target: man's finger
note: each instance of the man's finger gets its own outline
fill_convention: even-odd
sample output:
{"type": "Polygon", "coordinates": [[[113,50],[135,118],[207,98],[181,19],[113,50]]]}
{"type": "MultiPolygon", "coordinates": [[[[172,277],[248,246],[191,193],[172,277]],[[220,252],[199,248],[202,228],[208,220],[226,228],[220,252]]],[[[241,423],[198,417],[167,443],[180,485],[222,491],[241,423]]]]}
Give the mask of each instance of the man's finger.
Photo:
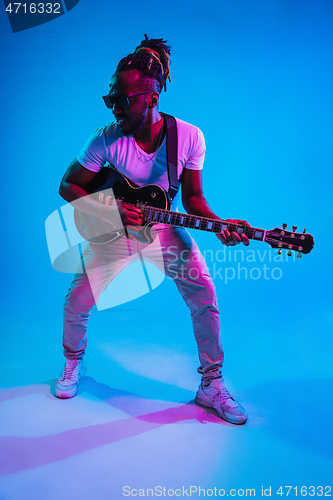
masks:
{"type": "Polygon", "coordinates": [[[232,237],[235,243],[236,244],[241,242],[242,241],[240,236],[235,232],[230,233],[232,234],[232,237]]]}
{"type": "Polygon", "coordinates": [[[224,243],[228,246],[231,246],[233,243],[233,241],[230,233],[227,228],[226,230],[223,231],[224,236],[226,243],[224,243]]]}
{"type": "Polygon", "coordinates": [[[221,242],[225,245],[227,244],[227,241],[225,237],[224,232],[220,232],[222,233],[217,234],[218,240],[219,238],[221,242]]]}
{"type": "Polygon", "coordinates": [[[126,210],[129,211],[138,213],[142,213],[142,210],[134,205],[126,203],[121,203],[121,207],[126,210]]]}
{"type": "Polygon", "coordinates": [[[244,245],[247,246],[251,243],[250,242],[247,236],[243,233],[242,232],[241,238],[244,245]]]}

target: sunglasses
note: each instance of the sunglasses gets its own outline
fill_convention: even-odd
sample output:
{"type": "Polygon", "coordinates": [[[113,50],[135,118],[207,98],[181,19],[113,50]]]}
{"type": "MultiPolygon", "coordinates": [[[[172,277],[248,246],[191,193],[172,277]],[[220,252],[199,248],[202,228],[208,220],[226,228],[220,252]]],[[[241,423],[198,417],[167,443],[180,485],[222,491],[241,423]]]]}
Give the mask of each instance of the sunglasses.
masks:
{"type": "Polygon", "coordinates": [[[150,93],[155,91],[145,91],[147,92],[136,93],[138,94],[124,95],[110,95],[102,96],[104,101],[106,105],[109,109],[113,109],[115,105],[116,105],[122,109],[128,109],[130,106],[130,102],[129,98],[135,96],[150,93]]]}

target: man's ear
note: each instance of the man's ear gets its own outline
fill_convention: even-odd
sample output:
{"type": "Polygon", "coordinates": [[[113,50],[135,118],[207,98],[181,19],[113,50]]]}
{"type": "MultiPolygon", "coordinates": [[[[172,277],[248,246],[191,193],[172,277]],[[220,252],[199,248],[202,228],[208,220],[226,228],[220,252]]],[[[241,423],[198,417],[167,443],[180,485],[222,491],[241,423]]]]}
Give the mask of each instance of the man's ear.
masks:
{"type": "Polygon", "coordinates": [[[151,100],[151,107],[155,107],[158,103],[159,98],[159,94],[158,92],[154,92],[152,95],[151,100]]]}

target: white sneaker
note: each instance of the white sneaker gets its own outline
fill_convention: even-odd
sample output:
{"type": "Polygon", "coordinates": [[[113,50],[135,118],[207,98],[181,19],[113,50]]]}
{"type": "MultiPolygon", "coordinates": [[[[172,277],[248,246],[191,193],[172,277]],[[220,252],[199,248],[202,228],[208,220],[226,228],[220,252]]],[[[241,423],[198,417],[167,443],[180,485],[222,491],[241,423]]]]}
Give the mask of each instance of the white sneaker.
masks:
{"type": "Polygon", "coordinates": [[[64,399],[74,397],[78,391],[79,381],[85,374],[87,369],[83,361],[84,360],[66,360],[65,366],[58,380],[55,385],[55,396],[64,399]]]}
{"type": "Polygon", "coordinates": [[[247,414],[243,407],[231,396],[220,379],[212,379],[209,385],[205,386],[201,383],[196,395],[195,402],[203,406],[215,409],[220,417],[230,423],[240,425],[245,424],[248,418],[247,414]]]}

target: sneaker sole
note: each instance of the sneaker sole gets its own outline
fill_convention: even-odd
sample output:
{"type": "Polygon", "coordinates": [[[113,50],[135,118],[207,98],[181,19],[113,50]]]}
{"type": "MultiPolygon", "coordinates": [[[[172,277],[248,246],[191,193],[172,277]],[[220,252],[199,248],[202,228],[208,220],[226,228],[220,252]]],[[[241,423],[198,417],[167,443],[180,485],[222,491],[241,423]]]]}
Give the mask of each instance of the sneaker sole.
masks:
{"type": "Polygon", "coordinates": [[[212,404],[208,401],[200,399],[197,395],[195,398],[195,403],[199,404],[201,406],[214,409],[216,412],[216,410],[212,404]]]}
{"type": "Polygon", "coordinates": [[[72,398],[76,395],[78,391],[78,387],[73,391],[75,392],[71,391],[55,390],[55,396],[60,399],[68,399],[72,398]]]}

